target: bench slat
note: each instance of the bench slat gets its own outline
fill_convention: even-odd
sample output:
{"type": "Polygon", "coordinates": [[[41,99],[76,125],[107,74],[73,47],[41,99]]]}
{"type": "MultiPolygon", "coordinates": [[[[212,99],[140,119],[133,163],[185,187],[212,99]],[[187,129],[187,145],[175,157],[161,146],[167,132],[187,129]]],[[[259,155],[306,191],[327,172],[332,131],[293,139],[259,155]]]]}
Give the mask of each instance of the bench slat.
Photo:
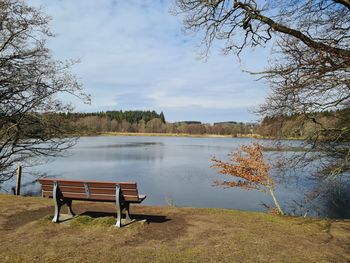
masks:
{"type": "MultiPolygon", "coordinates": [[[[64,192],[70,192],[85,193],[85,188],[83,187],[67,186],[63,186],[59,185],[61,191],[64,192]]],[[[53,185],[42,185],[42,190],[45,191],[53,191],[53,185]]]]}
{"type": "Polygon", "coordinates": [[[87,182],[89,186],[89,188],[115,188],[118,184],[121,188],[122,189],[137,189],[137,184],[135,183],[106,183],[100,182],[102,183],[91,182],[87,182]]]}
{"type": "MultiPolygon", "coordinates": [[[[115,188],[112,189],[108,188],[89,188],[91,194],[114,194],[115,196],[115,188]]],[[[122,187],[121,191],[123,195],[138,196],[138,191],[135,189],[123,189],[122,187]]]]}
{"type": "MultiPolygon", "coordinates": [[[[118,184],[122,190],[137,190],[137,185],[135,184],[116,183],[112,184],[104,184],[102,183],[100,184],[86,182],[89,187],[89,189],[98,188],[111,189],[115,189],[115,188],[118,184]]],[[[65,182],[57,181],[59,186],[62,187],[77,187],[84,188],[84,182],[77,182],[69,183],[65,182]]],[[[44,187],[53,187],[53,183],[55,182],[45,183],[41,185],[44,187]]]]}
{"type": "Polygon", "coordinates": [[[114,187],[117,185],[121,185],[119,186],[124,187],[127,189],[133,189],[137,188],[137,183],[135,182],[113,182],[88,180],[74,180],[56,179],[40,178],[39,181],[42,185],[48,185],[53,184],[56,180],[60,185],[75,186],[73,185],[79,186],[83,186],[84,182],[88,183],[90,187],[101,187],[103,188],[114,187]]]}
{"type": "MultiPolygon", "coordinates": [[[[57,180],[58,183],[60,187],[62,186],[79,187],[84,187],[84,182],[81,181],[81,182],[74,181],[70,182],[57,180]]],[[[53,186],[53,185],[55,181],[40,181],[39,179],[39,182],[43,185],[49,185],[53,186]]]]}

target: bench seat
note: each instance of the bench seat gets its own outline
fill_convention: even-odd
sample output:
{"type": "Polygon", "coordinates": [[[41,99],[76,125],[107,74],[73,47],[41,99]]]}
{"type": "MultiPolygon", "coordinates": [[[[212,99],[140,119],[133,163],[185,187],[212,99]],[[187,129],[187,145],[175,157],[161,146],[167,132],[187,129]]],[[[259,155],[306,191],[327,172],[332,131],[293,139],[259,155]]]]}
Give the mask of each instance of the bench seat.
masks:
{"type": "Polygon", "coordinates": [[[81,180],[51,179],[45,178],[39,178],[38,181],[40,182],[42,189],[42,196],[45,198],[53,198],[55,205],[55,214],[52,222],[59,222],[60,208],[65,204],[67,205],[71,214],[74,215],[72,208],[72,200],[86,201],[109,202],[115,202],[117,209],[117,221],[116,226],[121,228],[121,215],[123,210],[126,209],[126,218],[130,220],[129,213],[130,203],[141,203],[146,197],[146,195],[138,195],[137,182],[113,182],[103,181],[81,180]]]}

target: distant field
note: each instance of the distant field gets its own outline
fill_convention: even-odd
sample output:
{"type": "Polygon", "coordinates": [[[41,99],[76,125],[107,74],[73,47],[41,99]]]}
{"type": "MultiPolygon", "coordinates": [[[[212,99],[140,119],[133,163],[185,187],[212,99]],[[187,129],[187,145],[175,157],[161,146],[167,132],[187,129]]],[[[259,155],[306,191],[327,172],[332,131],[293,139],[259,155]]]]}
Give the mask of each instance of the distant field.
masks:
{"type": "Polygon", "coordinates": [[[90,203],[85,202],[72,204],[74,209],[81,215],[69,221],[59,224],[54,224],[50,221],[53,210],[52,200],[28,197],[18,197],[7,195],[0,195],[0,254],[1,262],[350,262],[350,221],[309,219],[277,216],[261,213],[219,209],[204,209],[165,207],[133,206],[130,212],[138,221],[120,229],[114,227],[114,208],[112,204],[90,203]],[[144,218],[149,223],[143,223],[144,218]]]}

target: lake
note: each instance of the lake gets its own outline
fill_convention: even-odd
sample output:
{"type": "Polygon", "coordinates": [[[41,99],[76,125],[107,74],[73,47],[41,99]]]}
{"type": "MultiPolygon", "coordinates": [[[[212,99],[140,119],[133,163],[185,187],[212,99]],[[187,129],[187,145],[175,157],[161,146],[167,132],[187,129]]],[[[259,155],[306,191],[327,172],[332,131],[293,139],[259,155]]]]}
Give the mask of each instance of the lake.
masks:
{"type": "MultiPolygon", "coordinates": [[[[172,205],[184,207],[212,207],[258,211],[267,211],[262,203],[272,205],[270,195],[252,190],[248,191],[243,189],[216,187],[212,186],[213,180],[222,179],[231,179],[227,176],[218,175],[216,170],[211,167],[211,158],[215,156],[222,159],[226,159],[228,153],[237,149],[239,145],[246,144],[257,140],[242,138],[204,138],[180,137],[102,136],[80,138],[76,146],[68,151],[66,158],[58,157],[50,160],[42,165],[27,169],[23,176],[24,184],[33,180],[33,174],[40,173],[52,177],[71,179],[79,179],[109,181],[137,181],[140,194],[146,194],[147,198],[143,204],[148,205],[172,205]]],[[[282,205],[290,210],[301,214],[305,212],[305,208],[301,206],[306,192],[311,191],[317,183],[308,179],[301,173],[298,180],[289,180],[277,185],[276,195],[282,205]]],[[[329,204],[329,200],[318,200],[315,207],[309,207],[308,215],[340,218],[349,217],[348,212],[344,213],[345,207],[333,207],[329,204]]],[[[40,194],[40,184],[27,184],[22,190],[24,194],[29,193],[40,194]]],[[[267,159],[274,159],[274,152],[265,152],[267,159]]],[[[266,140],[259,140],[265,146],[271,145],[271,141],[266,140]]],[[[7,187],[14,185],[14,181],[7,183],[7,187]]],[[[295,146],[298,142],[288,142],[295,146]]]]}

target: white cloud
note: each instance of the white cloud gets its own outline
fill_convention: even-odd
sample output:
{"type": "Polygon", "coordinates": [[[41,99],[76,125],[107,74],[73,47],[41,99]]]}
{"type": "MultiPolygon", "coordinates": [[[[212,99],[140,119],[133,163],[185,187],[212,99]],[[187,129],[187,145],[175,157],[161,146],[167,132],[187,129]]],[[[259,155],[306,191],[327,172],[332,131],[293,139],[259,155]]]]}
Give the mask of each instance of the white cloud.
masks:
{"type": "MultiPolygon", "coordinates": [[[[169,1],[144,1],[133,0],[105,1],[63,0],[59,1],[31,0],[30,4],[43,7],[44,12],[52,16],[52,29],[58,36],[49,41],[49,45],[57,59],[80,58],[82,62],[73,68],[81,80],[87,92],[92,94],[92,107],[77,103],[77,110],[90,111],[112,109],[155,109],[171,116],[170,120],[184,120],[190,115],[184,112],[193,111],[191,117],[206,121],[243,119],[251,119],[252,115],[242,113],[253,106],[263,102],[267,87],[261,82],[256,82],[253,77],[241,71],[238,61],[232,56],[223,56],[214,50],[206,63],[197,59],[196,45],[199,41],[192,36],[182,35],[180,18],[172,16],[169,12],[169,1]],[[209,114],[211,119],[205,119],[209,114]]],[[[265,54],[256,53],[245,56],[247,67],[259,68],[264,62],[265,54]]]]}

